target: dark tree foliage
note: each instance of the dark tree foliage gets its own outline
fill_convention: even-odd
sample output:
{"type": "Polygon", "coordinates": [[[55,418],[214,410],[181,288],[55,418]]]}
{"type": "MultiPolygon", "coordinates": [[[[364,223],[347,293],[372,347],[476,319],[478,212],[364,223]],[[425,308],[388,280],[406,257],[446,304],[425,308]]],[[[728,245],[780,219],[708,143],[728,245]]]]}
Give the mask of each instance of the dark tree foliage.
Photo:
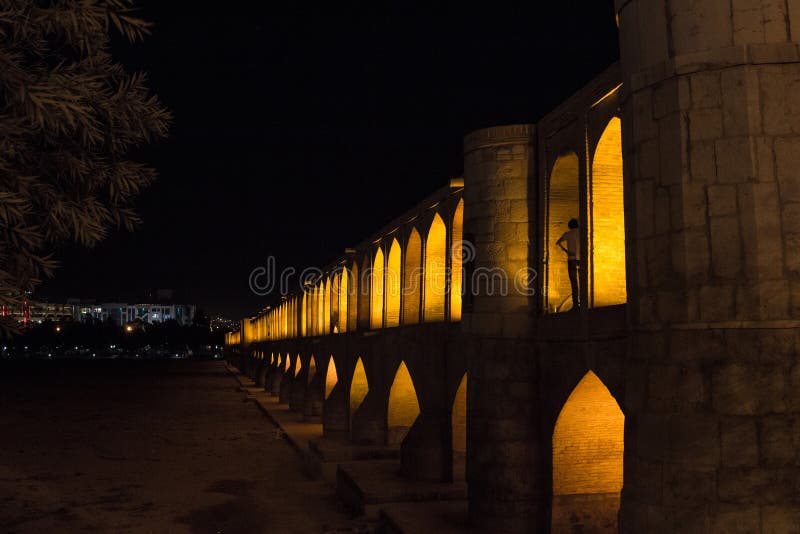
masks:
{"type": "Polygon", "coordinates": [[[148,89],[144,73],[128,73],[110,54],[111,33],[116,31],[133,44],[148,34],[150,24],[136,17],[130,0],[0,0],[0,305],[19,306],[21,299],[45,276],[51,276],[57,264],[52,254],[57,245],[72,242],[91,248],[116,227],[131,230],[140,222],[133,208],[134,200],[156,177],[153,169],[128,157],[130,150],[166,136],[172,115],[148,89]]]}

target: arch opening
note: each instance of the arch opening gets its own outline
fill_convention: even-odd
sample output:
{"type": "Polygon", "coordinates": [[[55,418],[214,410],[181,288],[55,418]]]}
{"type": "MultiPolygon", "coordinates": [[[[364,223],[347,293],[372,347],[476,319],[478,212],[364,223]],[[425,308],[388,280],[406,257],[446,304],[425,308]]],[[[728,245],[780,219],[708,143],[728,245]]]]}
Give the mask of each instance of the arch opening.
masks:
{"type": "MultiPolygon", "coordinates": [[[[574,307],[568,256],[557,243],[569,231],[568,222],[574,218],[580,222],[579,189],[579,160],[577,154],[571,152],[557,158],[548,180],[547,211],[547,241],[545,262],[547,275],[546,298],[546,311],[551,313],[567,311],[574,307]]],[[[579,269],[575,274],[575,282],[579,283],[579,269]]],[[[578,249],[578,260],[583,257],[578,249]]],[[[582,288],[577,287],[579,293],[582,288]]],[[[567,247],[567,243],[562,243],[567,247]]]]}
{"type": "Polygon", "coordinates": [[[591,528],[591,532],[608,533],[617,532],[617,514],[619,509],[623,478],[624,429],[625,417],[616,401],[602,381],[590,370],[574,389],[565,403],[557,419],[552,439],[553,455],[553,494],[552,519],[554,532],[572,532],[576,521],[580,521],[584,529],[591,528]]]}
{"type": "Polygon", "coordinates": [[[309,362],[308,380],[308,384],[310,384],[313,380],[316,373],[316,363],[314,355],[311,355],[309,362]]]}
{"type": "Polygon", "coordinates": [[[453,218],[452,225],[451,264],[450,310],[450,321],[459,321],[461,318],[463,285],[462,287],[464,253],[463,232],[463,199],[458,202],[453,218]]]}
{"type": "Polygon", "coordinates": [[[412,228],[407,241],[406,245],[402,292],[403,294],[403,324],[415,324],[419,323],[422,270],[421,263],[421,238],[419,233],[416,228],[412,228]]]}
{"type": "Polygon", "coordinates": [[[623,185],[623,166],[621,136],[621,120],[615,116],[609,122],[601,136],[595,151],[592,163],[591,211],[592,225],[590,234],[592,295],[592,306],[598,307],[622,304],[627,301],[625,252],[625,223],[623,185]]]}
{"type": "Polygon", "coordinates": [[[369,390],[369,387],[364,365],[360,357],[357,359],[350,387],[350,396],[349,401],[350,415],[351,431],[353,416],[362,403],[369,390]]]}
{"type": "Polygon", "coordinates": [[[331,393],[338,380],[337,372],[333,356],[331,356],[329,360],[326,372],[325,389],[324,398],[327,399],[331,393]]]}
{"type": "Polygon", "coordinates": [[[386,303],[386,327],[392,327],[399,326],[400,322],[401,286],[401,250],[397,239],[393,239],[389,252],[386,271],[385,281],[386,303]]]}
{"type": "Polygon", "coordinates": [[[370,328],[374,329],[383,328],[384,297],[384,274],[385,270],[384,263],[384,255],[382,250],[379,246],[375,254],[370,279],[370,328]]]}
{"type": "Polygon", "coordinates": [[[424,291],[424,322],[436,322],[443,321],[445,317],[446,277],[446,227],[438,212],[434,217],[428,232],[425,248],[424,291]]]}
{"type": "Polygon", "coordinates": [[[296,377],[298,376],[302,369],[302,361],[300,355],[298,354],[295,360],[296,360],[294,375],[296,377]]]}
{"type": "Polygon", "coordinates": [[[401,361],[391,386],[389,397],[387,417],[387,446],[399,446],[405,438],[409,430],[420,413],[420,409],[413,381],[405,363],[401,361]]]}

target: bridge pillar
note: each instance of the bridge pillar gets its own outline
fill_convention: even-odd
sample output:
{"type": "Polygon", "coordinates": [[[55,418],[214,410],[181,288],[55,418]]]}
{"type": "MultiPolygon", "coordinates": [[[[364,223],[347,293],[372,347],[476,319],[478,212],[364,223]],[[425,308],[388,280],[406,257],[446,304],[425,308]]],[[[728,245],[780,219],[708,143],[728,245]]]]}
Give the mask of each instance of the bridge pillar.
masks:
{"type": "Polygon", "coordinates": [[[623,408],[626,416],[624,482],[620,518],[622,533],[745,532],[797,533],[800,509],[796,488],[800,447],[800,362],[798,358],[800,314],[800,4],[796,1],[748,0],[617,0],[623,75],[623,143],[625,171],[629,311],[633,330],[623,408]]]}
{"type": "Polygon", "coordinates": [[[475,336],[468,356],[467,447],[467,474],[470,522],[478,531],[515,533],[546,532],[549,527],[549,477],[539,435],[539,412],[536,406],[536,351],[531,339],[533,298],[526,293],[528,280],[533,281],[528,270],[532,242],[531,227],[536,200],[529,186],[535,174],[535,129],[530,124],[483,129],[469,134],[465,139],[464,179],[465,183],[464,238],[475,246],[474,265],[465,272],[466,288],[462,326],[465,336],[475,336]]]}

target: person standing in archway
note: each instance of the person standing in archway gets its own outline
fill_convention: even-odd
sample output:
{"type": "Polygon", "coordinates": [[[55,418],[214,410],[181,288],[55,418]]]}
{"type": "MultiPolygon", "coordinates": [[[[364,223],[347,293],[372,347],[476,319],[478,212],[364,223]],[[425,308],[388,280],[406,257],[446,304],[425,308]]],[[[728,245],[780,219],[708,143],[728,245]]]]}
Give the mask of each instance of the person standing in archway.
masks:
{"type": "Polygon", "coordinates": [[[568,223],[569,230],[560,237],[556,244],[567,254],[568,258],[567,264],[572,293],[573,309],[580,310],[580,291],[578,279],[578,274],[580,263],[580,241],[579,224],[577,219],[573,218],[568,223]],[[566,248],[563,244],[566,243],[566,248]]]}

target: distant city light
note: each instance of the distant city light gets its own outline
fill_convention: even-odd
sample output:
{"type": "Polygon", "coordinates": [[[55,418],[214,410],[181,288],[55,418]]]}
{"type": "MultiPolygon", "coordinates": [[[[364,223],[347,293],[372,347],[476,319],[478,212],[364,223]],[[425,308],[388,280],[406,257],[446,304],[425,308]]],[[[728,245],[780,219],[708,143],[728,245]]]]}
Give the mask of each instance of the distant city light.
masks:
{"type": "Polygon", "coordinates": [[[55,328],[56,333],[57,332],[60,332],[61,331],[61,327],[57,325],[55,328]]]}

